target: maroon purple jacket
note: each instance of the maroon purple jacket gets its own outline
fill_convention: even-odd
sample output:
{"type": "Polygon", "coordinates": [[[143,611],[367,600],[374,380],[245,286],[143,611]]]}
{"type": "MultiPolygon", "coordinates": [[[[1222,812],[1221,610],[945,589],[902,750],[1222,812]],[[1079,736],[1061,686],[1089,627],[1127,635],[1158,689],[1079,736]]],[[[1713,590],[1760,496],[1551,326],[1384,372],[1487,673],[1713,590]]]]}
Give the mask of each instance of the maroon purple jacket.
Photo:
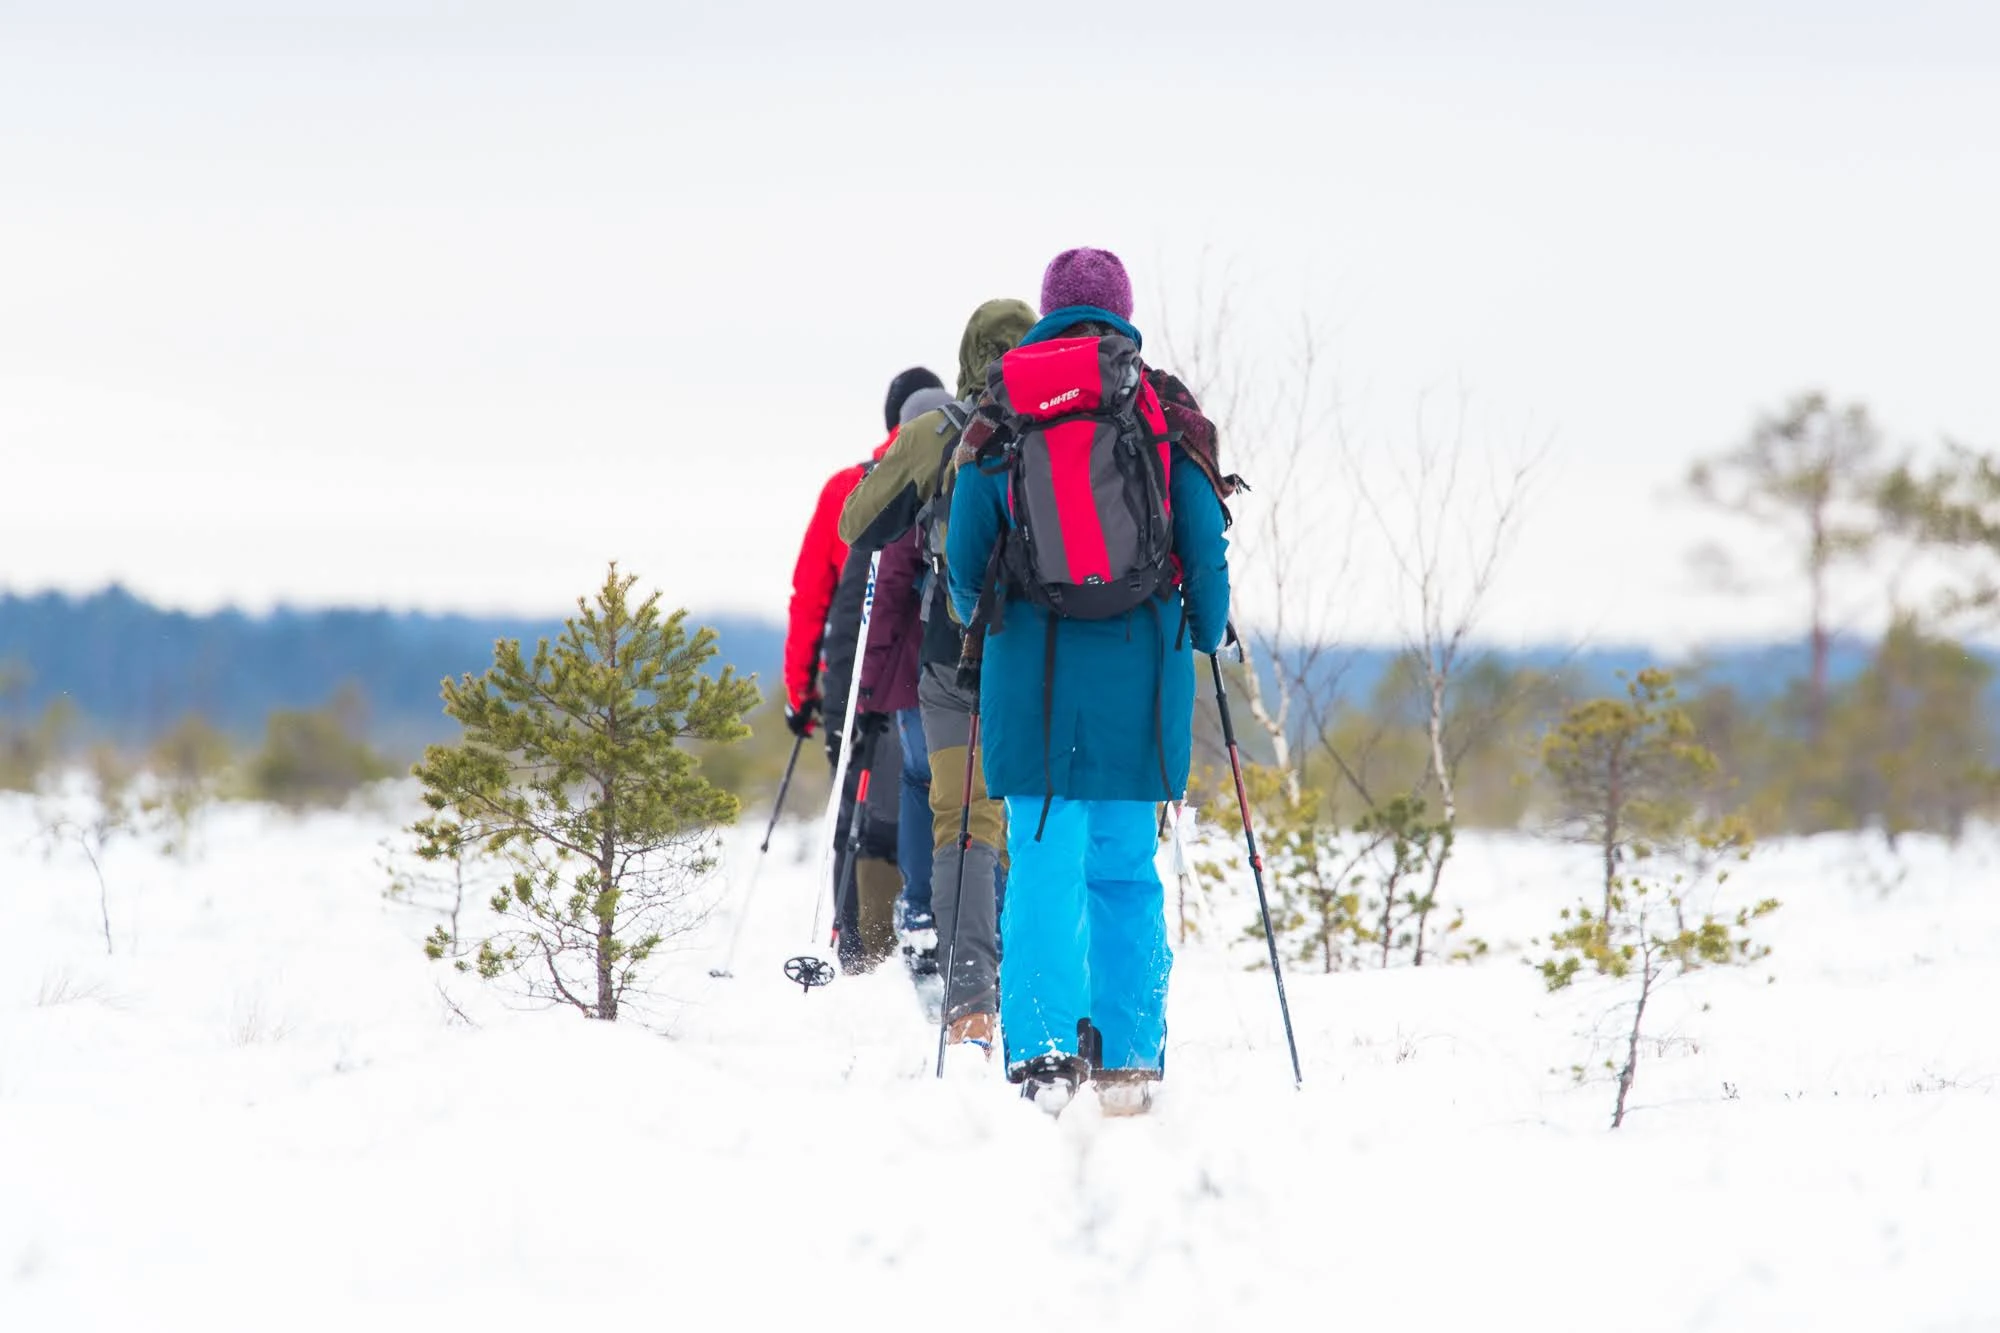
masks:
{"type": "Polygon", "coordinates": [[[919,586],[926,568],[918,528],[911,529],[882,549],[877,574],[876,592],[862,668],[860,712],[893,712],[916,707],[922,637],[919,586]]]}

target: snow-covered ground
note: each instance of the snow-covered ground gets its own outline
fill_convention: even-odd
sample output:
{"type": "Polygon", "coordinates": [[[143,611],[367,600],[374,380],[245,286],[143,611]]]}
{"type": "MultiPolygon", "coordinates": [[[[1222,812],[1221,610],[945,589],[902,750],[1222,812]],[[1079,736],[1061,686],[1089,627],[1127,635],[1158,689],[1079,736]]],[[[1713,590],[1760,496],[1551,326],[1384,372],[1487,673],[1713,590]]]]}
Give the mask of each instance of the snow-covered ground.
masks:
{"type": "Polygon", "coordinates": [[[1242,970],[1252,954],[1192,943],[1175,973],[1168,1087],[1151,1118],[1105,1122],[1087,1099],[1051,1123],[998,1081],[938,1084],[928,1077],[933,1037],[900,976],[845,979],[808,997],[783,982],[813,867],[803,829],[779,836],[730,981],[711,979],[734,902],[665,968],[658,1007],[668,1034],[510,1008],[501,995],[422,956],[434,912],[383,896],[382,845],[408,813],[399,809],[297,820],[252,807],[217,811],[186,864],[128,844],[107,859],[114,952],[106,957],[91,869],[73,850],[44,860],[26,799],[0,797],[0,1331],[323,1328],[566,1328],[606,1313],[635,1328],[1525,1329],[2000,1330],[2000,840],[1906,846],[1899,862],[1863,839],[1828,838],[1761,849],[1737,885],[1786,904],[1762,931],[1776,951],[1763,966],[1681,982],[1664,1000],[1626,1129],[1607,1132],[1610,1088],[1571,1084],[1609,1000],[1592,987],[1552,998],[1522,961],[1521,947],[1590,886],[1587,855],[1518,838],[1467,838],[1449,895],[1495,952],[1478,965],[1290,978],[1306,1088],[1293,1091],[1269,975],[1242,970]]]}

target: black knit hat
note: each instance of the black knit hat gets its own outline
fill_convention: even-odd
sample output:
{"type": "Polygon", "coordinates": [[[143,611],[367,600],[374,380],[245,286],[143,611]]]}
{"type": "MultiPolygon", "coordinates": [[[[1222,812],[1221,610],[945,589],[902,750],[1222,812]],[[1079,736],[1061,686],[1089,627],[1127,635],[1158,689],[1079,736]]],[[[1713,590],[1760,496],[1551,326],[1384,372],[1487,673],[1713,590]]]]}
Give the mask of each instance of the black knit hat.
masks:
{"type": "Polygon", "coordinates": [[[936,374],[924,367],[912,367],[897,375],[890,384],[885,404],[885,429],[893,431],[899,426],[901,409],[906,399],[913,393],[921,389],[943,387],[942,382],[936,374]]]}

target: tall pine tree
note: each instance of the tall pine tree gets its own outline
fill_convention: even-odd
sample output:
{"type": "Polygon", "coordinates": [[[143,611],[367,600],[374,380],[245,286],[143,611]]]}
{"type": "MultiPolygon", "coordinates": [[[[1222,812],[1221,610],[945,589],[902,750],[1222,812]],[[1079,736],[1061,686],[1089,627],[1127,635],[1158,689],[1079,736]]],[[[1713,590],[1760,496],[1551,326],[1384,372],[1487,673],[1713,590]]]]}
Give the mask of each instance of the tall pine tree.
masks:
{"type": "Polygon", "coordinates": [[[1810,392],[1796,396],[1781,414],[1760,418],[1747,441],[1720,457],[1698,463],[1690,472],[1689,485],[1696,497],[1784,535],[1808,589],[1810,673],[1807,684],[1807,720],[1810,737],[1817,743],[1823,731],[1829,694],[1833,612],[1832,578],[1836,565],[1864,557],[1879,537],[1880,433],[1864,404],[1835,405],[1824,393],[1810,392]]]}

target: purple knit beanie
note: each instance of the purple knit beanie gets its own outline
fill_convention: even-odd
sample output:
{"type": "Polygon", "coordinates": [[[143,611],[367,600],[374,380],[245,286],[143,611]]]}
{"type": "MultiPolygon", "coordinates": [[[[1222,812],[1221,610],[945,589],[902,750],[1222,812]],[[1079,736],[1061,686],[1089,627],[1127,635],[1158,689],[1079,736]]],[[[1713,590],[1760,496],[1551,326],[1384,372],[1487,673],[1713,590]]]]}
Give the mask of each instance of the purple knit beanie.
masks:
{"type": "Polygon", "coordinates": [[[1041,313],[1045,315],[1065,307],[1080,305],[1096,306],[1126,320],[1131,318],[1133,302],[1130,280],[1120,260],[1109,251],[1090,248],[1076,248],[1061,253],[1052,260],[1045,271],[1041,292],[1041,313]]]}

